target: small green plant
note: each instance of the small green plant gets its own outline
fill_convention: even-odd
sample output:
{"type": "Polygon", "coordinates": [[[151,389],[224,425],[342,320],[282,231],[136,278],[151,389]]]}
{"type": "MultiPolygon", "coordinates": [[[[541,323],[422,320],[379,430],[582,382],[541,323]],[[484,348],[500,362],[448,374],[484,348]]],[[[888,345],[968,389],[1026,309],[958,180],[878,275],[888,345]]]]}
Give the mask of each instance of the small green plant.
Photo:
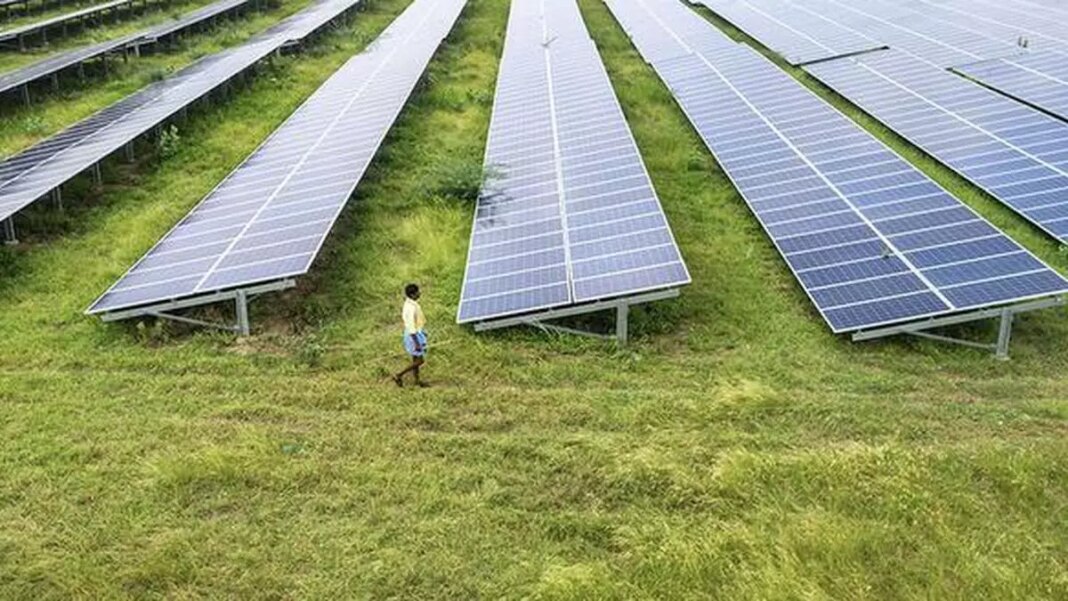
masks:
{"type": "Polygon", "coordinates": [[[23,120],[21,128],[24,133],[34,135],[44,135],[47,131],[47,127],[43,118],[39,115],[32,115],[23,120]]]}
{"type": "Polygon", "coordinates": [[[181,139],[177,125],[171,124],[162,128],[156,142],[158,155],[161,160],[166,160],[177,155],[180,149],[181,139]]]}
{"type": "Polygon", "coordinates": [[[170,74],[170,70],[163,67],[153,69],[146,74],[147,83],[156,83],[165,80],[170,74]]]}
{"type": "Polygon", "coordinates": [[[446,163],[433,169],[427,178],[424,187],[427,194],[451,198],[463,201],[475,201],[478,197],[480,191],[484,184],[500,177],[498,170],[494,167],[483,168],[481,161],[461,160],[446,163]]]}

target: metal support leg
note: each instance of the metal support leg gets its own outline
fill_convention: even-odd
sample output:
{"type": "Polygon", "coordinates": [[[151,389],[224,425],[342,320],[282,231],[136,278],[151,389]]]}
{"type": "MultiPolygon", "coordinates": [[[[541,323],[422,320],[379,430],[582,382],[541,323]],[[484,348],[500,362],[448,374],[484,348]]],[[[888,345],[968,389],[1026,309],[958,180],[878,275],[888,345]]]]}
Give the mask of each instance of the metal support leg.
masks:
{"type": "Polygon", "coordinates": [[[29,84],[25,84],[27,85],[22,86],[22,94],[24,102],[27,107],[31,105],[31,98],[30,93],[29,84]]]}
{"type": "Polygon", "coordinates": [[[100,185],[102,182],[102,175],[100,163],[96,163],[92,168],[93,180],[95,184],[100,185]]]}
{"type": "Polygon", "coordinates": [[[63,209],[62,190],[60,186],[52,190],[51,195],[53,203],[56,209],[62,211],[63,209]]]}
{"type": "Polygon", "coordinates": [[[2,222],[2,239],[4,244],[9,245],[13,245],[18,243],[13,216],[12,216],[2,222]]]}
{"type": "Polygon", "coordinates": [[[628,338],[628,327],[629,305],[625,303],[621,303],[617,308],[616,323],[616,336],[617,342],[621,345],[627,344],[628,338]]]}
{"type": "Polygon", "coordinates": [[[246,337],[250,335],[250,325],[248,311],[248,298],[247,294],[243,289],[236,292],[235,302],[236,306],[237,328],[237,332],[239,336],[246,337]]]}
{"type": "Polygon", "coordinates": [[[1012,329],[1014,318],[1014,312],[1009,309],[1004,309],[1001,314],[998,338],[995,351],[996,358],[1000,360],[1009,360],[1009,346],[1011,339],[1012,329]]]}
{"type": "Polygon", "coordinates": [[[124,145],[124,150],[125,158],[127,162],[131,163],[135,161],[135,150],[133,142],[129,142],[124,145]]]}

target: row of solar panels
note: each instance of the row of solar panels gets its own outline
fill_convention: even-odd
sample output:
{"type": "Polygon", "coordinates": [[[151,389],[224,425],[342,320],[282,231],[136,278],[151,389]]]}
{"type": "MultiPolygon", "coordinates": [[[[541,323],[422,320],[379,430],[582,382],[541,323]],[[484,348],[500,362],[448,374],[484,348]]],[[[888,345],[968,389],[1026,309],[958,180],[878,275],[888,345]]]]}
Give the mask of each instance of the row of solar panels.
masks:
{"type": "MultiPolygon", "coordinates": [[[[15,42],[20,50],[24,48],[25,39],[31,36],[40,36],[42,42],[47,42],[47,32],[60,28],[65,33],[70,26],[80,22],[103,18],[107,14],[123,10],[132,10],[137,7],[137,0],[110,0],[103,3],[89,6],[17,27],[0,31],[0,45],[15,42]]],[[[169,0],[142,0],[141,4],[146,5],[152,2],[161,3],[169,0]]]]}
{"type": "Polygon", "coordinates": [[[467,0],[415,0],[365,52],[351,59],[325,83],[243,163],[229,175],[88,310],[96,314],[197,297],[213,298],[212,293],[294,277],[307,272],[336,220],[439,45],[451,29],[467,0]]]}
{"type": "Polygon", "coordinates": [[[867,0],[860,2],[840,0],[701,0],[705,5],[794,62],[917,146],[1061,242],[1068,242],[1068,41],[1068,8],[985,0],[867,0]]]}
{"type": "Polygon", "coordinates": [[[139,48],[176,34],[222,15],[238,11],[256,0],[219,0],[213,3],[176,18],[151,29],[54,55],[17,70],[0,75],[0,94],[23,88],[32,82],[54,76],[61,71],[83,64],[93,59],[117,52],[125,52],[132,48],[139,48]]]}
{"type": "Polygon", "coordinates": [[[685,285],[691,281],[598,53],[585,28],[574,0],[514,0],[502,59],[485,161],[496,176],[484,189],[477,205],[459,313],[459,322],[479,321],[685,285]]]}

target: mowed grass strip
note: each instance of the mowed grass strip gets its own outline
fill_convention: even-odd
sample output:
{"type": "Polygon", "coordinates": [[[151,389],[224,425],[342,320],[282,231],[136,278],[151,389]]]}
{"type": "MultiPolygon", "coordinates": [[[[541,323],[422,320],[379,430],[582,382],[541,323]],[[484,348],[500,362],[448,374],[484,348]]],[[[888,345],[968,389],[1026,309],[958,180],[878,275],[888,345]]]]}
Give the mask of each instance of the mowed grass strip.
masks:
{"type": "MultiPolygon", "coordinates": [[[[977,351],[911,341],[853,344],[828,334],[755,222],[660,83],[598,0],[581,3],[696,282],[680,298],[635,312],[635,342],[627,348],[522,329],[480,335],[453,325],[470,223],[508,7],[507,0],[473,0],[365,179],[310,277],[297,290],[253,305],[257,335],[249,340],[167,324],[102,324],[80,312],[336,69],[406,6],[404,0],[378,0],[308,53],[278,62],[227,101],[193,113],[164,159],[147,152],[136,166],[112,165],[103,187],[67,200],[72,221],[55,224],[22,248],[3,250],[0,280],[0,403],[0,598],[118,597],[684,599],[1058,599],[1064,591],[1068,537],[1061,525],[1068,493],[1064,318],[1058,310],[1021,319],[1012,362],[1000,363],[977,351]],[[408,279],[424,283],[433,344],[429,390],[398,390],[383,380],[401,364],[398,290],[408,279]]],[[[983,324],[958,333],[991,335],[983,324]]]]}

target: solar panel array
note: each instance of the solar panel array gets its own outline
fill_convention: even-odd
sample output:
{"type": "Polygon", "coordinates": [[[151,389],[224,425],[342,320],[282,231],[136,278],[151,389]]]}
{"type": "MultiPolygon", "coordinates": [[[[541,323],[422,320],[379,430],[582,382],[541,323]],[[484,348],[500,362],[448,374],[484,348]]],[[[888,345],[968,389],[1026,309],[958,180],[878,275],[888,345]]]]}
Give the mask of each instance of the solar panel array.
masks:
{"type": "Polygon", "coordinates": [[[1046,51],[993,60],[956,67],[955,70],[1005,94],[1046,111],[1068,121],[1068,54],[1054,51],[1046,51]]]}
{"type": "Polygon", "coordinates": [[[255,0],[220,0],[143,32],[138,40],[139,44],[155,42],[160,39],[177,33],[195,26],[223,14],[238,10],[255,0]]]}
{"type": "Polygon", "coordinates": [[[61,71],[107,54],[125,50],[130,47],[147,45],[194,26],[222,14],[237,10],[254,0],[221,0],[151,29],[50,56],[23,68],[0,75],[0,94],[20,88],[34,81],[55,75],[61,71]]]}
{"type": "Polygon", "coordinates": [[[330,15],[336,17],[360,0],[326,0],[288,20],[270,36],[262,35],[241,46],[211,55],[183,69],[171,77],[155,83],[22,152],[0,162],[0,221],[4,220],[105,158],[204,96],[223,85],[291,40],[308,31],[307,13],[319,21],[330,15]],[[293,24],[293,30],[285,28],[288,22],[293,24]]]}
{"type": "MultiPolygon", "coordinates": [[[[1068,50],[1068,35],[1062,30],[1059,36],[1050,36],[1043,32],[1044,25],[1064,18],[1042,8],[1028,8],[1018,0],[1014,2],[999,2],[988,4],[978,0],[938,0],[913,0],[902,4],[923,16],[922,20],[938,23],[949,23],[967,29],[977,35],[988,37],[1008,45],[1018,47],[1025,43],[1029,50],[1068,50]],[[1025,8],[1021,13],[1017,8],[1025,8]]],[[[913,19],[918,20],[922,17],[914,15],[913,19]]],[[[1019,51],[1015,48],[1010,54],[1019,51]]]]}
{"type": "MultiPolygon", "coordinates": [[[[860,3],[837,0],[745,0],[762,7],[810,14],[888,44],[892,48],[851,58],[806,65],[806,70],[897,132],[1061,241],[1068,239],[1068,125],[944,70],[948,66],[966,64],[957,70],[988,76],[990,86],[1022,99],[1026,95],[1037,106],[1053,112],[1062,109],[1064,84],[1034,71],[1062,73],[1066,67],[1057,59],[1042,62],[1045,55],[1064,56],[1054,51],[1029,55],[1009,33],[1019,31],[988,16],[1001,9],[983,4],[965,4],[952,0],[935,3],[924,0],[870,0],[860,3]],[[1016,63],[1037,65],[1025,78],[1011,71],[1024,69],[1016,63]],[[992,62],[974,63],[997,56],[1003,57],[992,62]],[[956,19],[967,11],[972,17],[956,19]]],[[[807,26],[805,21],[794,21],[796,32],[778,27],[778,37],[800,36],[833,48],[838,38],[831,29],[807,26]]],[[[1047,38],[1047,47],[1057,43],[1047,38]]],[[[713,6],[718,0],[704,0],[713,6]]]]}
{"type": "Polygon", "coordinates": [[[91,6],[67,13],[62,14],[46,19],[34,22],[12,29],[0,31],[0,43],[8,42],[14,40],[20,40],[27,36],[58,28],[64,28],[71,23],[101,15],[106,12],[120,8],[128,8],[133,6],[135,0],[111,0],[104,3],[91,6]]]}
{"type": "Polygon", "coordinates": [[[34,81],[51,76],[65,69],[107,54],[122,50],[142,36],[138,33],[76,49],[49,57],[20,69],[0,75],[0,93],[12,91],[34,81]]]}
{"type": "Polygon", "coordinates": [[[813,55],[822,59],[850,54],[854,47],[843,42],[857,36],[870,40],[870,48],[887,46],[910,52],[942,67],[977,61],[1024,51],[1015,45],[1017,38],[995,39],[978,34],[954,23],[934,22],[903,6],[872,0],[860,3],[836,0],[742,0],[734,4],[726,0],[701,0],[706,6],[734,21],[747,22],[742,15],[752,10],[778,16],[778,21],[762,21],[753,30],[740,23],[742,29],[772,49],[785,55],[795,46],[802,44],[824,49],[822,53],[813,55]]]}
{"type": "Polygon", "coordinates": [[[498,175],[484,186],[476,210],[458,319],[460,323],[486,320],[685,285],[691,281],[594,43],[589,36],[574,0],[513,0],[499,76],[485,162],[498,175]]]}
{"type": "Polygon", "coordinates": [[[808,10],[785,0],[758,1],[742,0],[698,0],[704,5],[756,39],[766,46],[775,50],[793,65],[798,65],[871,50],[883,47],[884,43],[833,22],[820,13],[808,10]]]}
{"type": "Polygon", "coordinates": [[[440,44],[460,14],[466,0],[415,0],[367,51],[349,60],[252,154],[187,215],[87,311],[94,314],[206,294],[295,276],[307,272],[324,240],[440,44]]]}
{"type": "Polygon", "coordinates": [[[1061,241],[1068,241],[1068,124],[925,63],[904,53],[891,50],[807,67],[810,73],[904,137],[1020,214],[1061,241]]]}
{"type": "Polygon", "coordinates": [[[734,44],[701,18],[672,0],[607,0],[610,9],[669,88],[699,134],[734,183],[823,317],[835,332],[854,331],[1063,293],[1068,287],[1063,278],[862,129],[747,46],[734,44]],[[678,48],[670,51],[663,40],[671,40],[678,48]],[[646,53],[648,43],[656,52],[646,53]]]}

